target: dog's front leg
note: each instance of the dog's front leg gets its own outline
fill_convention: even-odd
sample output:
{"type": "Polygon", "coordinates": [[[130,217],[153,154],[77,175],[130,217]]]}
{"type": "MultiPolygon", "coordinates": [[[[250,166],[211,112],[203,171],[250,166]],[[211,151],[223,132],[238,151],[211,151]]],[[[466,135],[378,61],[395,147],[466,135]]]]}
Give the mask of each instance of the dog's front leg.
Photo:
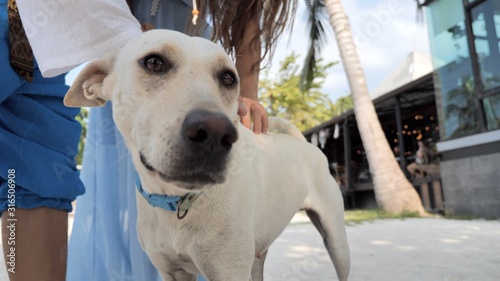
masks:
{"type": "Polygon", "coordinates": [[[183,270],[179,270],[177,271],[172,271],[168,272],[160,271],[160,274],[163,281],[195,281],[197,280],[197,276],[193,274],[187,273],[187,272],[183,270]]]}
{"type": "Polygon", "coordinates": [[[196,275],[186,272],[179,264],[175,259],[176,258],[169,257],[157,251],[146,251],[151,261],[156,268],[159,272],[163,281],[196,281],[197,279],[196,275]]]}
{"type": "Polygon", "coordinates": [[[252,281],[263,281],[264,279],[263,273],[264,265],[268,250],[267,252],[267,250],[263,252],[258,256],[256,255],[254,259],[252,270],[252,281]]]}
{"type": "Polygon", "coordinates": [[[253,261],[255,253],[255,247],[253,239],[251,240],[245,239],[239,240],[237,238],[231,239],[217,239],[220,241],[215,241],[212,243],[207,243],[210,247],[204,247],[199,249],[195,262],[198,268],[208,281],[242,280],[251,280],[251,273],[253,261]]]}

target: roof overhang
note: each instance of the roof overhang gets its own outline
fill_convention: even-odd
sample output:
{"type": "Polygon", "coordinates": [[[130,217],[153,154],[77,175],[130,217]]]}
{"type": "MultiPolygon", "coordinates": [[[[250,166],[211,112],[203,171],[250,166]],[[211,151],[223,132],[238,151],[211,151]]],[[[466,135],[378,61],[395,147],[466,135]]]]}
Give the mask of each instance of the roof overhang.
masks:
{"type": "MultiPolygon", "coordinates": [[[[374,105],[378,111],[385,108],[391,107],[395,97],[404,95],[401,101],[402,108],[408,108],[419,104],[423,102],[430,96],[434,99],[433,73],[432,72],[391,91],[373,100],[374,105]]],[[[344,122],[344,120],[354,115],[354,111],[351,109],[321,124],[303,132],[304,135],[308,135],[331,126],[338,123],[344,122]]]]}

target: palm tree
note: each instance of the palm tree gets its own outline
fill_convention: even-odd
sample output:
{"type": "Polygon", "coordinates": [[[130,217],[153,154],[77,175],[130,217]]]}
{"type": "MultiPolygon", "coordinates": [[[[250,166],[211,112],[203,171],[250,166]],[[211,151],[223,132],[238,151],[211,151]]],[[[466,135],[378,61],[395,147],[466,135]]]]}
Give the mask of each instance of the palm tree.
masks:
{"type": "MultiPolygon", "coordinates": [[[[364,72],[358,57],[357,51],[353,40],[349,22],[343,8],[340,0],[305,0],[310,13],[310,26],[315,24],[322,18],[321,14],[327,14],[334,31],[341,58],[347,77],[352,95],[357,126],[359,131],[373,178],[374,191],[378,206],[384,210],[396,213],[406,211],[417,212],[422,215],[426,214],[416,190],[407,179],[397,164],[381,126],[372,101],[369,95],[364,72]]],[[[308,56],[314,58],[318,49],[313,42],[323,42],[316,36],[322,36],[321,32],[311,32],[312,38],[312,55],[308,56]]],[[[323,28],[313,27],[311,29],[320,30],[323,28]]],[[[315,65],[305,62],[306,66],[315,65]]]]}

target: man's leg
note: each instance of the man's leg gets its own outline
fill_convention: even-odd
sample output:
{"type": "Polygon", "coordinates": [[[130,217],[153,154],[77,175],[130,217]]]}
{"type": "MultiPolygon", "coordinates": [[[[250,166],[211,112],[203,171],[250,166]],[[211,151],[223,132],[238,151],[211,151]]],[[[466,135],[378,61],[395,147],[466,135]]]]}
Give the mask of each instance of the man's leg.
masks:
{"type": "Polygon", "coordinates": [[[16,208],[15,213],[15,228],[6,228],[13,222],[7,220],[9,217],[6,210],[2,216],[2,241],[5,259],[7,263],[7,269],[11,268],[8,256],[12,247],[15,247],[15,273],[9,272],[9,277],[11,281],[24,281],[28,280],[51,281],[64,281],[66,277],[68,215],[67,211],[54,209],[43,207],[32,209],[22,209],[16,208]],[[9,245],[8,238],[15,234],[15,245],[9,245]],[[13,229],[14,233],[10,233],[13,229]]]}

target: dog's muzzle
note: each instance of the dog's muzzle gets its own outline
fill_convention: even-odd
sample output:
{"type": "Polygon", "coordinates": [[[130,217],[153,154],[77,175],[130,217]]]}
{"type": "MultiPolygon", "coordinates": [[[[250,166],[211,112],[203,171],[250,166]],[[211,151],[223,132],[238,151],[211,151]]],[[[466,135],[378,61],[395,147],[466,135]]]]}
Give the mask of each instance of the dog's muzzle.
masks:
{"type": "Polygon", "coordinates": [[[237,139],[237,133],[236,129],[230,120],[224,114],[211,112],[204,110],[194,110],[186,115],[182,128],[182,133],[185,141],[191,148],[200,152],[203,152],[202,157],[213,157],[217,158],[229,152],[233,144],[237,139]]]}
{"type": "Polygon", "coordinates": [[[186,115],[181,129],[182,149],[183,156],[181,160],[174,164],[178,169],[178,173],[176,173],[177,181],[181,181],[187,183],[193,183],[210,184],[221,183],[225,181],[227,164],[229,161],[229,154],[233,143],[235,143],[238,137],[236,129],[227,116],[221,113],[216,113],[205,110],[193,110],[186,115]]]}
{"type": "Polygon", "coordinates": [[[203,187],[199,185],[224,183],[226,176],[226,168],[230,158],[229,156],[232,145],[237,139],[237,130],[227,116],[221,113],[216,113],[205,110],[194,110],[187,114],[184,120],[181,131],[181,141],[174,151],[180,157],[174,157],[166,169],[155,167],[149,163],[147,158],[140,152],[140,159],[145,168],[153,172],[157,172],[164,181],[171,182],[176,182],[188,189],[198,189],[203,187]]]}

